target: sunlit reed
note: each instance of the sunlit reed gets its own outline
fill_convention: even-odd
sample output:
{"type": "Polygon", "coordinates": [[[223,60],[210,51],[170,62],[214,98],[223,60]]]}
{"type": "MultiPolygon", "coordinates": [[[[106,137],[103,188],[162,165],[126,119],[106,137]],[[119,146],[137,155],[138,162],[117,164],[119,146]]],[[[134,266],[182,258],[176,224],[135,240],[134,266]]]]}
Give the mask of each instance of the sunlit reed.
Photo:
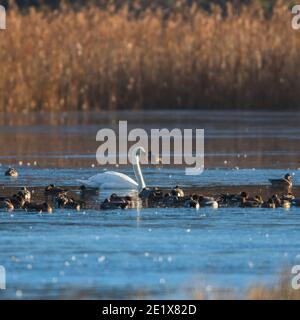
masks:
{"type": "Polygon", "coordinates": [[[220,7],[215,6],[210,14],[196,6],[185,8],[184,13],[173,13],[167,20],[159,9],[155,11],[146,10],[138,19],[134,19],[126,7],[116,12],[112,9],[103,10],[93,5],[85,6],[76,11],[66,5],[54,11],[44,9],[40,10],[32,8],[26,13],[21,13],[17,7],[8,10],[7,23],[7,30],[0,30],[0,112],[58,111],[173,108],[238,108],[249,109],[272,108],[277,109],[300,106],[300,58],[300,31],[294,31],[291,27],[291,14],[286,5],[278,2],[271,17],[266,18],[260,5],[255,3],[244,7],[237,14],[230,4],[227,8],[227,16],[222,15],[220,7]]]}

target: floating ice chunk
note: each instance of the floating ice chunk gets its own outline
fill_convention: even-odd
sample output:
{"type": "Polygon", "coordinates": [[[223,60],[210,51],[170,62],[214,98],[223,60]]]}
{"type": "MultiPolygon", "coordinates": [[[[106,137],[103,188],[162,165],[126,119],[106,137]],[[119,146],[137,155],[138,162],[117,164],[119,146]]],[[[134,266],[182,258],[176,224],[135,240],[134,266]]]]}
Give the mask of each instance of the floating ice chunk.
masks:
{"type": "Polygon", "coordinates": [[[100,256],[98,259],[98,260],[99,263],[103,263],[105,261],[106,257],[104,256],[100,256]]]}
{"type": "Polygon", "coordinates": [[[16,289],[16,296],[17,298],[21,298],[23,295],[23,294],[22,290],[18,289],[17,291],[16,289]]]}

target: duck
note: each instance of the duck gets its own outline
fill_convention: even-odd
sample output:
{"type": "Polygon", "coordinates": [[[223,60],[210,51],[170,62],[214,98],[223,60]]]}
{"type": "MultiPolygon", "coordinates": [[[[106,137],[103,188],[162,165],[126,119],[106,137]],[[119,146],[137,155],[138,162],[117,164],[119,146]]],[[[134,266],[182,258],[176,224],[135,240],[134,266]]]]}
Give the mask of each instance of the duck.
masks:
{"type": "Polygon", "coordinates": [[[18,173],[16,169],[10,167],[5,173],[5,176],[16,177],[14,178],[18,177],[19,174],[18,173]]]}
{"type": "Polygon", "coordinates": [[[15,209],[23,209],[26,202],[29,203],[31,200],[31,193],[26,187],[22,187],[18,192],[8,199],[11,202],[15,209]]]}
{"type": "Polygon", "coordinates": [[[160,188],[156,187],[146,187],[142,189],[142,190],[139,194],[139,198],[141,198],[143,200],[148,199],[152,197],[158,196],[162,196],[163,194],[162,190],[160,188]]]}
{"type": "Polygon", "coordinates": [[[221,206],[226,206],[224,207],[233,206],[240,206],[242,201],[243,201],[249,197],[248,193],[244,191],[243,191],[238,194],[221,194],[218,199],[217,201],[220,207],[221,206]]]}
{"type": "Polygon", "coordinates": [[[80,192],[82,197],[89,196],[94,196],[99,194],[99,190],[98,188],[94,188],[88,187],[84,185],[81,185],[79,188],[80,192]]]}
{"type": "Polygon", "coordinates": [[[56,196],[60,194],[60,193],[64,193],[68,191],[67,190],[60,187],[55,186],[54,184],[52,184],[48,185],[45,189],[45,195],[49,195],[56,196]]]}
{"type": "Polygon", "coordinates": [[[30,202],[31,200],[31,193],[26,187],[22,187],[18,192],[17,195],[18,195],[24,199],[26,201],[30,202]]]}
{"type": "Polygon", "coordinates": [[[176,187],[171,190],[171,195],[177,197],[184,197],[184,195],[185,195],[183,190],[177,185],[176,187]]]}
{"type": "Polygon", "coordinates": [[[136,207],[136,203],[133,197],[128,195],[124,196],[119,196],[116,194],[112,194],[110,197],[110,201],[114,202],[118,202],[118,201],[123,202],[127,205],[124,206],[127,208],[132,208],[136,207]]]}
{"type": "Polygon", "coordinates": [[[5,209],[10,212],[14,210],[14,206],[10,200],[11,199],[6,199],[2,201],[0,201],[0,209],[5,209]]]}
{"type": "Polygon", "coordinates": [[[255,201],[260,205],[262,205],[264,201],[263,200],[262,196],[258,195],[254,196],[253,200],[255,201]]]}
{"type": "Polygon", "coordinates": [[[77,201],[70,197],[68,197],[66,193],[62,193],[58,195],[56,199],[56,203],[59,209],[70,209],[80,211],[84,204],[84,201],[77,201]]]}
{"type": "Polygon", "coordinates": [[[276,206],[272,198],[269,198],[267,201],[263,202],[262,207],[263,208],[270,208],[275,209],[276,207],[276,206]]]}
{"type": "Polygon", "coordinates": [[[262,206],[264,202],[263,201],[262,197],[258,195],[257,195],[252,198],[242,198],[241,204],[240,207],[246,208],[257,208],[262,206]]]}
{"type": "Polygon", "coordinates": [[[281,200],[285,200],[291,202],[295,199],[295,196],[290,192],[286,194],[283,194],[280,198],[281,200]]]}
{"type": "Polygon", "coordinates": [[[280,198],[277,194],[273,194],[275,195],[272,195],[271,199],[272,199],[276,207],[277,208],[281,207],[287,209],[289,209],[291,205],[291,201],[289,200],[284,199],[280,198]]]}
{"type": "Polygon", "coordinates": [[[64,193],[60,194],[56,197],[56,199],[55,200],[58,208],[64,208],[66,204],[67,204],[69,200],[66,194],[64,193]]]}
{"type": "Polygon", "coordinates": [[[138,196],[142,200],[143,206],[150,207],[160,207],[162,204],[164,197],[163,191],[157,187],[153,187],[153,188],[146,187],[140,192],[138,196]]]}
{"type": "Polygon", "coordinates": [[[291,191],[292,187],[292,177],[288,172],[283,178],[279,179],[269,179],[269,180],[271,184],[272,188],[277,189],[283,189],[288,191],[289,192],[291,191]]]}
{"type": "Polygon", "coordinates": [[[276,194],[273,194],[271,197],[271,198],[274,203],[276,207],[276,208],[281,207],[281,201],[280,197],[276,194]]]}
{"type": "Polygon", "coordinates": [[[101,203],[100,208],[102,210],[106,210],[123,209],[131,208],[133,199],[129,196],[122,197],[117,195],[118,194],[113,193],[110,197],[106,199],[101,203]]]}
{"type": "Polygon", "coordinates": [[[72,199],[69,199],[68,203],[64,206],[65,209],[69,209],[79,211],[82,209],[82,203],[74,200],[75,199],[70,198],[72,199]]]}
{"type": "Polygon", "coordinates": [[[106,199],[101,203],[100,208],[102,210],[108,210],[123,209],[127,209],[128,207],[127,203],[125,202],[112,202],[108,199],[106,199]]]}
{"type": "Polygon", "coordinates": [[[164,194],[163,197],[162,201],[161,202],[160,207],[164,207],[164,208],[169,206],[173,204],[174,200],[174,198],[177,198],[173,196],[172,197],[171,193],[168,192],[164,194]]]}
{"type": "Polygon", "coordinates": [[[200,207],[200,206],[199,202],[191,197],[191,198],[185,201],[184,203],[184,207],[188,208],[192,208],[199,209],[200,207]]]}
{"type": "Polygon", "coordinates": [[[14,194],[10,199],[9,197],[9,201],[13,204],[15,210],[16,209],[23,209],[24,205],[25,205],[26,201],[23,196],[18,194],[14,194]]]}
{"type": "Polygon", "coordinates": [[[40,204],[36,203],[28,202],[26,202],[23,207],[25,211],[30,212],[47,213],[52,214],[53,210],[52,206],[45,202],[40,204]]]}
{"type": "MultiPolygon", "coordinates": [[[[179,205],[179,198],[175,195],[170,194],[172,193],[166,193],[163,197],[161,205],[161,207],[167,208],[170,207],[178,207],[179,205]]],[[[182,204],[183,206],[183,203],[182,204]]]]}
{"type": "Polygon", "coordinates": [[[210,207],[215,208],[215,209],[219,207],[219,206],[218,202],[213,198],[215,197],[209,197],[201,195],[200,196],[199,194],[198,201],[200,205],[200,207],[210,207]]]}

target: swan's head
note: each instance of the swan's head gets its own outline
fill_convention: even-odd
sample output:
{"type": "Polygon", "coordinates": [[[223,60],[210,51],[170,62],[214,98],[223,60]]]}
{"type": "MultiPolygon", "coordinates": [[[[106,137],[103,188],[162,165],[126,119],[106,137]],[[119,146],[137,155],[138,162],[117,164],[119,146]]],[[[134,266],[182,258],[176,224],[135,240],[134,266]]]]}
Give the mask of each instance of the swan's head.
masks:
{"type": "Polygon", "coordinates": [[[135,155],[139,157],[143,156],[141,155],[145,155],[147,154],[144,148],[140,146],[141,147],[138,147],[135,149],[134,150],[135,155]]]}
{"type": "Polygon", "coordinates": [[[141,157],[146,155],[147,154],[144,148],[140,146],[137,147],[132,150],[131,156],[132,162],[132,163],[136,163],[141,157]]]}

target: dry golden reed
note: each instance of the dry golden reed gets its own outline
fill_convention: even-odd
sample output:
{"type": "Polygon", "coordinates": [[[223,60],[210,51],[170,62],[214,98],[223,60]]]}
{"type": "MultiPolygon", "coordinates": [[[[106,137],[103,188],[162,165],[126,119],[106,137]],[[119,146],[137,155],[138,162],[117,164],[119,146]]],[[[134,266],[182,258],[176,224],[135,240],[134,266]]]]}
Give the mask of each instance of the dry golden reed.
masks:
{"type": "Polygon", "coordinates": [[[256,284],[246,289],[241,289],[239,290],[227,288],[215,288],[209,292],[201,287],[196,290],[194,290],[193,299],[202,300],[214,299],[223,300],[235,300],[239,299],[248,300],[300,300],[300,289],[293,289],[292,284],[292,275],[287,271],[278,274],[277,280],[271,285],[261,284],[256,284]]]}
{"type": "Polygon", "coordinates": [[[126,6],[117,12],[108,8],[104,10],[92,5],[86,6],[77,11],[67,6],[63,6],[58,10],[36,9],[32,8],[24,14],[17,7],[13,7],[8,11],[7,22],[7,30],[0,30],[0,112],[57,111],[132,109],[177,108],[272,108],[277,109],[294,108],[300,105],[300,31],[296,31],[291,28],[291,13],[286,4],[279,2],[276,6],[271,17],[265,18],[261,7],[256,3],[243,7],[237,14],[232,6],[228,4],[226,16],[222,15],[220,7],[213,7],[211,14],[196,6],[186,7],[183,13],[173,13],[167,20],[159,9],[155,11],[146,10],[138,19],[132,17],[126,6]]]}
{"type": "Polygon", "coordinates": [[[300,289],[296,290],[292,288],[290,276],[287,272],[286,274],[282,274],[279,278],[277,283],[271,287],[267,287],[262,285],[255,286],[249,289],[247,295],[247,299],[258,300],[300,300],[300,289]]]}

